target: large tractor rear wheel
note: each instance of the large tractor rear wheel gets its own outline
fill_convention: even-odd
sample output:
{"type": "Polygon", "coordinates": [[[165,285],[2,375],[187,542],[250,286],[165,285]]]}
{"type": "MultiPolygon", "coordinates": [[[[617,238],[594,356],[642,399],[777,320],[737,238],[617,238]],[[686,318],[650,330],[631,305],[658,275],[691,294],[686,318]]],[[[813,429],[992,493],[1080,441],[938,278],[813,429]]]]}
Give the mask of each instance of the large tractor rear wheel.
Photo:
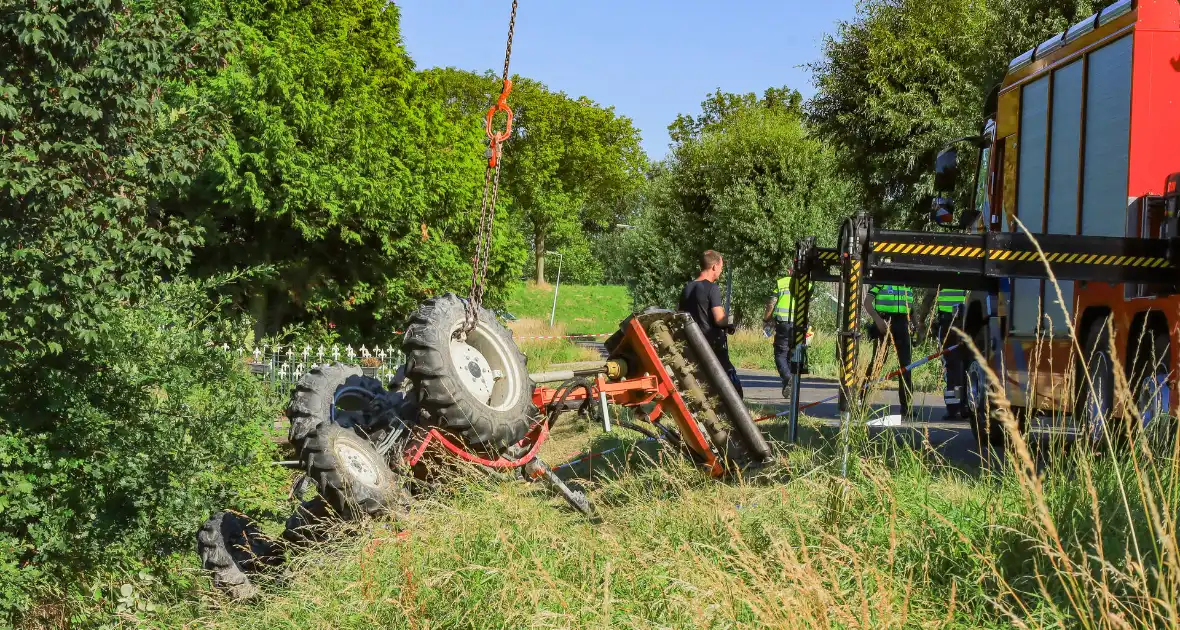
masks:
{"type": "Polygon", "coordinates": [[[406,332],[403,348],[407,357],[407,378],[412,381],[424,422],[441,428],[459,437],[469,446],[494,454],[501,453],[525,437],[536,411],[531,399],[533,387],[526,368],[524,356],[514,342],[511,333],[498,322],[492,312],[481,308],[476,327],[464,336],[459,334],[465,320],[465,301],[451,293],[425,302],[413,316],[406,332]]]}

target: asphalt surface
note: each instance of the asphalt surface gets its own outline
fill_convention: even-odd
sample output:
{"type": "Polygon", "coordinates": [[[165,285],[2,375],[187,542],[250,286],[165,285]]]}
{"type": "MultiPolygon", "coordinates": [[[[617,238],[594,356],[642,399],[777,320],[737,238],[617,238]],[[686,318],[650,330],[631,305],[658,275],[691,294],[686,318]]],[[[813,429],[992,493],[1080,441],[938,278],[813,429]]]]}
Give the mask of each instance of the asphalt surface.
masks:
{"type": "MultiPolygon", "coordinates": [[[[900,442],[916,446],[926,446],[939,453],[949,461],[972,467],[980,465],[978,448],[966,421],[944,421],[945,410],[940,393],[915,393],[914,402],[915,420],[904,422],[897,426],[870,426],[869,433],[873,436],[891,436],[900,442]]],[[[790,411],[790,406],[781,394],[782,384],[777,373],[757,370],[739,370],[739,377],[742,382],[746,403],[766,409],[765,413],[790,411]]],[[[818,401],[838,393],[837,381],[809,378],[804,378],[800,393],[801,404],[818,401]]],[[[896,389],[884,389],[875,392],[871,405],[871,419],[901,413],[896,389]]],[[[838,401],[834,399],[801,412],[809,417],[824,420],[829,427],[839,427],[838,401]]]]}

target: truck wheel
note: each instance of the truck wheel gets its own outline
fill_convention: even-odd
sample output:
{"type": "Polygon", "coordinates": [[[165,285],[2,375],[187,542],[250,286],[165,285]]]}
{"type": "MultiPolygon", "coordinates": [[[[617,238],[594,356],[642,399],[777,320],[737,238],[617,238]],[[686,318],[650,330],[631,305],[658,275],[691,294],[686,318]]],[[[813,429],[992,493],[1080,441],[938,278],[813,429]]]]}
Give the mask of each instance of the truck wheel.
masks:
{"type": "MultiPolygon", "coordinates": [[[[1002,452],[1007,446],[1007,435],[989,395],[991,389],[987,367],[979,357],[971,356],[967,359],[964,382],[965,396],[963,407],[968,419],[973,436],[981,454],[989,448],[1002,452]]],[[[986,329],[975,333],[974,342],[977,348],[986,355],[987,349],[986,329]]],[[[1017,420],[1017,430],[1023,433],[1025,429],[1025,414],[1019,408],[1012,408],[1011,412],[1017,420]]]]}
{"type": "Polygon", "coordinates": [[[406,492],[400,481],[371,443],[351,429],[329,422],[323,422],[308,433],[302,441],[301,452],[301,465],[316,484],[319,493],[338,515],[349,521],[357,521],[395,510],[404,503],[406,492]]]}
{"type": "Polygon", "coordinates": [[[1107,320],[1104,319],[1093,324],[1088,335],[1082,360],[1083,379],[1079,386],[1080,396],[1077,405],[1077,415],[1080,433],[1079,438],[1089,446],[1099,448],[1105,444],[1108,437],[1116,442],[1119,438],[1118,422],[1114,415],[1114,369],[1107,320]]]}
{"type": "Polygon", "coordinates": [[[528,376],[524,357],[512,339],[511,333],[502,326],[491,312],[481,308],[477,325],[463,340],[455,336],[464,323],[465,301],[451,293],[425,302],[411,318],[403,345],[407,358],[407,378],[412,381],[425,422],[456,434],[469,446],[497,454],[523,439],[536,412],[531,400],[533,385],[528,376]]]}
{"type": "Polygon", "coordinates": [[[1139,414],[1141,423],[1139,427],[1152,438],[1165,437],[1172,424],[1170,420],[1171,408],[1171,394],[1169,380],[1171,361],[1170,340],[1166,331],[1158,330],[1144,336],[1136,352],[1130,385],[1134,403],[1139,414]]]}
{"type": "Polygon", "coordinates": [[[248,599],[257,595],[259,590],[248,575],[281,565],[284,559],[279,544],[263,535],[255,523],[247,517],[229,512],[218,512],[205,522],[197,533],[197,550],[204,569],[210,573],[215,587],[225,592],[234,599],[248,599]]]}
{"type": "Polygon", "coordinates": [[[301,457],[300,447],[307,433],[322,422],[329,421],[350,426],[360,420],[359,416],[374,398],[385,391],[378,379],[364,376],[360,367],[337,363],[318,366],[300,378],[292,394],[286,413],[290,423],[288,439],[295,449],[296,459],[301,457]]]}

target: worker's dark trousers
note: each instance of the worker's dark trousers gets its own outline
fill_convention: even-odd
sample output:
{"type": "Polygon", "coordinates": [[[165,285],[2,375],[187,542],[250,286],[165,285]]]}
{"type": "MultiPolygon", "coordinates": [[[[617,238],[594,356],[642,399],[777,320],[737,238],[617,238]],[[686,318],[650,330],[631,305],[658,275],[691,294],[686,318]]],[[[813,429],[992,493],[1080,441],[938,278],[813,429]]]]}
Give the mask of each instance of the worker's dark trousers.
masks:
{"type": "Polygon", "coordinates": [[[964,358],[965,354],[961,337],[953,331],[953,327],[963,328],[959,316],[960,308],[953,312],[939,312],[937,322],[937,334],[940,344],[940,349],[944,351],[942,359],[944,368],[945,380],[944,401],[948,417],[960,417],[963,408],[964,384],[965,377],[964,368],[964,358]],[[956,345],[960,346],[946,353],[947,348],[956,345]]]}
{"type": "MultiPolygon", "coordinates": [[[[903,367],[909,365],[912,361],[908,314],[900,313],[880,313],[888,326],[888,332],[891,336],[898,356],[899,366],[903,367]]],[[[908,415],[911,411],[912,376],[910,371],[903,371],[899,377],[899,398],[903,416],[908,415]]],[[[873,355],[875,360],[884,336],[878,333],[875,326],[870,326],[873,343],[873,355]]]]}
{"type": "Polygon", "coordinates": [[[728,339],[724,330],[719,333],[714,335],[710,341],[716,356],[727,375],[733,384],[739,396],[744,398],[744,392],[736,370],[730,359],[728,349],[728,339]]]}
{"type": "Polygon", "coordinates": [[[790,357],[793,332],[793,322],[787,321],[776,321],[774,343],[774,361],[784,387],[790,383],[791,373],[790,357]]]}

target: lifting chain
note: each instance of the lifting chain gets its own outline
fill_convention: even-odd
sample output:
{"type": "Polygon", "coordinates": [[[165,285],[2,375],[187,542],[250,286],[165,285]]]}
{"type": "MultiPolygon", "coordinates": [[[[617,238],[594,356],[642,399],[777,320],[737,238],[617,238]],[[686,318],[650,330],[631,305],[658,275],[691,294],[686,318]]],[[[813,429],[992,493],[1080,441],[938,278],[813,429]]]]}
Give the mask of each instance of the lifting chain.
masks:
{"type": "Polygon", "coordinates": [[[502,80],[502,90],[498,98],[488,111],[485,120],[485,131],[489,143],[479,222],[479,228],[475,253],[472,260],[472,272],[471,286],[468,298],[464,325],[461,331],[465,334],[470,332],[478,323],[478,313],[483,296],[494,234],[494,223],[501,168],[502,143],[510,137],[513,119],[513,112],[506,102],[513,86],[509,76],[509,68],[518,0],[513,0],[507,41],[502,80]],[[504,112],[506,119],[504,131],[496,132],[493,127],[494,119],[497,112],[504,112]]]}

